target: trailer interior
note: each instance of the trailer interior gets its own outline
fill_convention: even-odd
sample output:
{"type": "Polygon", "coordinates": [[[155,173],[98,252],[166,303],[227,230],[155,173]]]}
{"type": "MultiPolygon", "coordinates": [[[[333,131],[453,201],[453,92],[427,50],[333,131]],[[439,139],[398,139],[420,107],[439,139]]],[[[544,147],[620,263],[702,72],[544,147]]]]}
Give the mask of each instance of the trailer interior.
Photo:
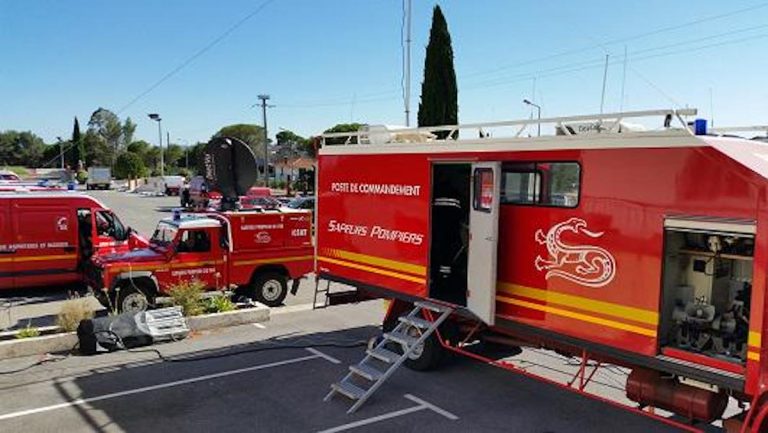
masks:
{"type": "Polygon", "coordinates": [[[707,358],[739,365],[746,364],[753,271],[754,234],[750,233],[754,226],[708,227],[697,223],[695,227],[666,227],[660,341],[662,354],[685,358],[694,355],[703,359],[688,359],[692,361],[699,360],[706,364],[707,358]]]}

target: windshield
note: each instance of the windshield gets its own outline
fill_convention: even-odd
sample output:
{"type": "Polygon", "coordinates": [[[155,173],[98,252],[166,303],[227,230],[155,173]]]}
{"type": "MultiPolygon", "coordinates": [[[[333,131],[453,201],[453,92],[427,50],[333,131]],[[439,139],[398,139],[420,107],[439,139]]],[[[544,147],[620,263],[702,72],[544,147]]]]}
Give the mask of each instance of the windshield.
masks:
{"type": "Polygon", "coordinates": [[[111,237],[117,240],[125,240],[127,237],[127,233],[126,229],[117,216],[110,211],[100,211],[96,213],[97,235],[111,237]]]}
{"type": "Polygon", "coordinates": [[[178,229],[176,226],[166,223],[162,222],[158,224],[158,225],[150,241],[151,243],[165,246],[171,243],[175,239],[178,229]]]}

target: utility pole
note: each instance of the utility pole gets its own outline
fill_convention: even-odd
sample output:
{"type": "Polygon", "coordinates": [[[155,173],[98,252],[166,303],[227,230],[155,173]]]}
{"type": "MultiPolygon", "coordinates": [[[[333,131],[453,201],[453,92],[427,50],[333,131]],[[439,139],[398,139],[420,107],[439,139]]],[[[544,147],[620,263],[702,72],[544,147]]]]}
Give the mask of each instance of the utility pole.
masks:
{"type": "Polygon", "coordinates": [[[411,81],[411,20],[412,10],[411,6],[412,4],[411,0],[404,0],[406,3],[405,17],[406,21],[405,25],[406,29],[406,40],[405,38],[406,46],[404,71],[405,79],[405,93],[404,97],[405,113],[405,126],[410,127],[410,103],[411,81]]]}
{"type": "Polygon", "coordinates": [[[60,157],[61,169],[65,169],[64,156],[64,143],[61,138],[62,137],[57,136],[58,143],[60,148],[60,157]]]}
{"type": "Polygon", "coordinates": [[[257,98],[261,101],[262,113],[263,117],[264,147],[264,186],[269,186],[268,179],[269,181],[269,152],[268,141],[267,118],[266,110],[268,106],[267,102],[270,98],[270,96],[266,94],[260,94],[257,98]]]}

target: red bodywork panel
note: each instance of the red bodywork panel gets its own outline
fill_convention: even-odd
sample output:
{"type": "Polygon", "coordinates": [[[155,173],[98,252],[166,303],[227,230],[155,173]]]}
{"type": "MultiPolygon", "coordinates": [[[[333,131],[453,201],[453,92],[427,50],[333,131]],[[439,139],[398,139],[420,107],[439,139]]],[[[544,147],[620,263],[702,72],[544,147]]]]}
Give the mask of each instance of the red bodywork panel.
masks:
{"type": "Polygon", "coordinates": [[[102,288],[113,289],[119,279],[134,273],[143,272],[142,277],[149,275],[156,280],[160,293],[166,293],[170,287],[182,281],[199,280],[208,290],[224,289],[247,284],[252,281],[253,275],[261,270],[279,268],[284,269],[290,279],[299,278],[313,271],[314,253],[310,231],[311,213],[303,211],[265,213],[249,212],[233,212],[197,214],[197,218],[213,220],[206,227],[180,225],[178,235],[172,244],[166,246],[151,244],[147,247],[124,253],[105,256],[95,261],[101,280],[92,282],[102,288]],[[185,252],[178,246],[184,230],[204,230],[210,239],[210,250],[205,252],[185,252]],[[223,224],[214,226],[214,220],[223,224]]]}
{"type": "MultiPolygon", "coordinates": [[[[665,217],[680,215],[700,216],[757,221],[755,243],[749,349],[747,369],[737,368],[745,377],[747,394],[757,390],[759,369],[763,378],[768,377],[765,349],[764,300],[768,248],[767,179],[758,173],[768,166],[753,155],[767,151],[765,145],[741,140],[713,139],[709,145],[702,144],[699,137],[690,137],[690,145],[665,147],[662,141],[640,148],[609,146],[594,149],[506,151],[477,151],[433,153],[361,150],[359,154],[320,153],[318,185],[318,274],[360,285],[386,289],[393,295],[428,296],[431,172],[432,163],[453,161],[467,163],[482,161],[521,162],[577,161],[581,166],[580,199],[577,208],[501,204],[499,227],[496,317],[638,355],[652,357],[660,354],[658,337],[665,217]],[[537,257],[548,257],[547,247],[536,236],[573,217],[587,221],[589,230],[601,233],[598,246],[612,253],[616,270],[609,283],[600,287],[587,287],[562,278],[545,278],[546,272],[537,269],[537,257]]],[[[564,233],[563,241],[578,242],[572,233],[564,233]]]]}
{"type": "Polygon", "coordinates": [[[126,240],[117,240],[107,232],[100,231],[97,217],[103,214],[120,222],[113,213],[92,197],[73,194],[45,194],[41,191],[33,193],[3,194],[0,198],[0,289],[73,284],[82,282],[84,265],[92,256],[128,251],[132,247],[146,245],[146,240],[132,232],[126,240]]]}

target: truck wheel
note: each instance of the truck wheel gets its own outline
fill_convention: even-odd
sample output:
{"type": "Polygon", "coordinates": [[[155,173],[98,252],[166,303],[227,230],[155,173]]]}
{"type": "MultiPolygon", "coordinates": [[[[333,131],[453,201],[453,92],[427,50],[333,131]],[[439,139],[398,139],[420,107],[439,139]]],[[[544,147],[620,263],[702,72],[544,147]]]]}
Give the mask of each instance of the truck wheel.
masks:
{"type": "Polygon", "coordinates": [[[146,289],[143,285],[137,285],[129,284],[121,287],[117,297],[117,301],[115,306],[120,313],[131,312],[136,313],[144,311],[150,308],[153,303],[152,291],[150,289],[146,289]]]}
{"type": "MultiPolygon", "coordinates": [[[[410,369],[418,371],[426,371],[438,368],[443,360],[446,351],[442,346],[436,335],[434,334],[426,339],[424,343],[414,349],[411,354],[403,363],[410,369]]],[[[382,327],[384,332],[391,332],[399,322],[396,317],[386,318],[382,327]]],[[[409,335],[416,338],[420,337],[422,331],[416,327],[410,326],[404,331],[409,335]]],[[[395,343],[390,349],[402,354],[405,348],[395,343]]]]}
{"type": "Polygon", "coordinates": [[[280,306],[283,302],[287,295],[287,281],[285,277],[277,273],[270,272],[257,276],[252,284],[252,293],[255,300],[271,307],[280,306]]]}

